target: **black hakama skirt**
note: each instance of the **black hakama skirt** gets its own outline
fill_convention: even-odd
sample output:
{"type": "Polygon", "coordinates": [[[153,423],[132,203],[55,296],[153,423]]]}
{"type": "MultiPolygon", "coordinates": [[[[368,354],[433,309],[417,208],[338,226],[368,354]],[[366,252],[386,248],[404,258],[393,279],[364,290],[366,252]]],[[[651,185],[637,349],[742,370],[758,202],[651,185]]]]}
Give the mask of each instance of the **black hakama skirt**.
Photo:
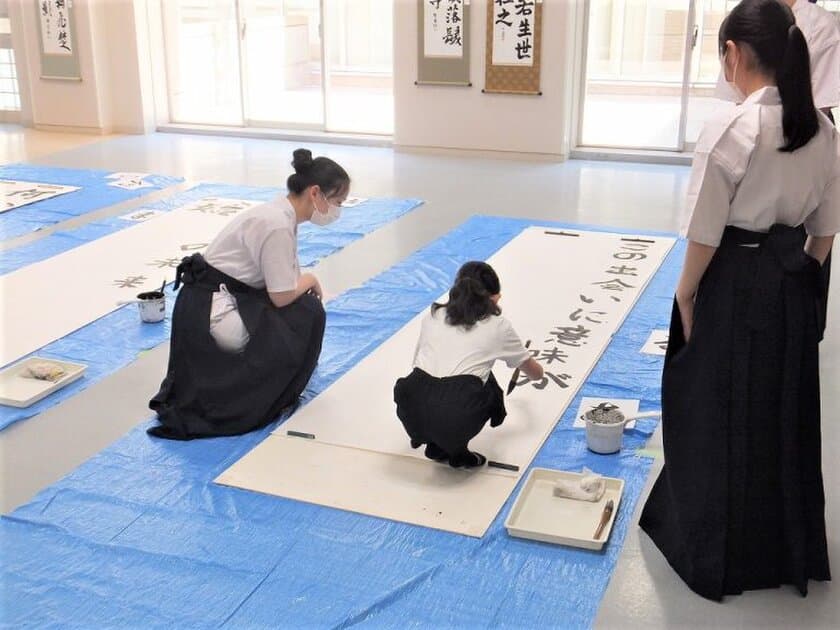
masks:
{"type": "Polygon", "coordinates": [[[805,596],[809,579],[830,580],[826,541],[821,456],[818,348],[822,283],[819,264],[803,252],[803,229],[776,225],[766,235],[729,227],[698,288],[690,341],[686,342],[676,302],[673,308],[662,382],[663,430],[665,465],[644,507],[640,523],[686,584],[701,596],[714,600],[747,590],[793,584],[805,596]]]}
{"type": "Polygon", "coordinates": [[[265,289],[254,289],[210,266],[199,253],[184,259],[178,268],[175,287],[183,282],[174,307],[168,369],[159,391],[150,402],[150,407],[157,412],[160,425],[149,429],[149,434],[164,438],[185,440],[194,438],[242,434],[263,426],[277,418],[284,409],[296,404],[315,368],[320,354],[326,319],[322,304],[314,295],[306,294],[282,309],[273,305],[265,289]],[[209,332],[212,295],[223,282],[237,301],[238,311],[251,338],[242,352],[232,353],[219,348],[209,332]]]}
{"type": "Polygon", "coordinates": [[[462,375],[440,378],[434,377],[416,367],[408,376],[398,379],[394,388],[394,400],[397,406],[397,414],[409,437],[413,448],[426,444],[435,444],[454,460],[467,451],[467,445],[484,427],[489,420],[492,427],[500,426],[506,415],[503,393],[491,372],[486,383],[475,375],[462,375]]]}

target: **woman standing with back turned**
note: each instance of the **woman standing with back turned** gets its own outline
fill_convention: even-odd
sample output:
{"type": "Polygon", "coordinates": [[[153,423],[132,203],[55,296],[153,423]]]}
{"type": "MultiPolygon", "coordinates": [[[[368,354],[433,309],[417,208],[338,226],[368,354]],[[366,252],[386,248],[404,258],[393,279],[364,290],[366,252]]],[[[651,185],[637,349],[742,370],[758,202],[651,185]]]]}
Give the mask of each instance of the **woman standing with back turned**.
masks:
{"type": "Polygon", "coordinates": [[[725,118],[708,122],[698,142],[689,188],[688,247],[676,294],[662,384],[665,465],[644,508],[640,523],[687,585],[702,596],[717,600],[728,594],[792,583],[806,595],[808,579],[830,580],[826,542],[821,464],[818,344],[821,328],[820,269],[840,228],[840,140],[829,120],[815,109],[812,95],[807,44],[788,6],[776,0],[743,0],[722,23],[719,40],[725,76],[747,98],[725,118]]]}

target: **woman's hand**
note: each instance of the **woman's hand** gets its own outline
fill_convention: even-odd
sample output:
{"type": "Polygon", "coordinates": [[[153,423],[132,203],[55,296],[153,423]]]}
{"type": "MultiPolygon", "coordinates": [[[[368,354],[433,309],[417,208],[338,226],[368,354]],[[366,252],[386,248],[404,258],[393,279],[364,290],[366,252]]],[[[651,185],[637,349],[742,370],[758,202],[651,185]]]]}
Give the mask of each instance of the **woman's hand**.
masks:
{"type": "Polygon", "coordinates": [[[679,311],[685,340],[687,343],[690,337],[693,324],[694,296],[682,296],[677,293],[676,300],[679,311]]]}
{"type": "Polygon", "coordinates": [[[279,308],[287,306],[295,301],[305,294],[311,292],[321,301],[323,298],[323,291],[317,278],[312,273],[304,273],[299,278],[296,288],[292,290],[280,292],[269,292],[268,295],[274,305],[279,308]]]}
{"type": "Polygon", "coordinates": [[[314,274],[306,273],[307,274],[302,274],[299,282],[299,286],[305,286],[306,288],[305,292],[312,292],[319,300],[323,300],[323,290],[318,279],[314,274]]]}
{"type": "Polygon", "coordinates": [[[689,339],[692,331],[695,299],[701,279],[704,275],[716,251],[716,247],[706,245],[689,240],[687,248],[683,267],[676,291],[676,299],[680,315],[686,343],[689,339]]]}

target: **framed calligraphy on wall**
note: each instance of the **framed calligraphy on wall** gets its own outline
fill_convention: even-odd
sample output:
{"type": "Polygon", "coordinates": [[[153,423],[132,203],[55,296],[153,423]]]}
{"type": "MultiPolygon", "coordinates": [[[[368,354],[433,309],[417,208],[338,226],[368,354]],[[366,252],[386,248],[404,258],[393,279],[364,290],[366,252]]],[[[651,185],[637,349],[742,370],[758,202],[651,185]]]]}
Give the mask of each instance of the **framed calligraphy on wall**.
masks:
{"type": "Polygon", "coordinates": [[[40,46],[41,79],[81,80],[73,4],[73,0],[34,0],[37,8],[38,30],[40,46]]]}
{"type": "Polygon", "coordinates": [[[469,48],[470,0],[418,0],[418,77],[414,84],[470,86],[469,69],[469,48]]]}
{"type": "Polygon", "coordinates": [[[540,80],[543,4],[542,0],[493,0],[488,4],[487,23],[485,85],[483,92],[496,93],[541,95],[540,80]]]}

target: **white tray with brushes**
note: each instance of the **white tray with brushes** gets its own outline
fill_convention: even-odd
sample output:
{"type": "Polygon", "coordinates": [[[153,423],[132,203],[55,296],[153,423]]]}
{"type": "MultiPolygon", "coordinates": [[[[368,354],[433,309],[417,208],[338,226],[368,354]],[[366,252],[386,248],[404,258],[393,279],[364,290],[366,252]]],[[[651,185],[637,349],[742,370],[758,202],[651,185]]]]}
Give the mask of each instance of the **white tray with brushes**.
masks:
{"type": "Polygon", "coordinates": [[[625,482],[619,478],[603,477],[605,484],[604,495],[596,502],[554,496],[554,489],[558,480],[580,483],[583,473],[540,468],[533,468],[529,473],[520,492],[515,501],[505,522],[508,533],[512,536],[600,551],[610,536],[623,492],[625,482]],[[598,534],[599,525],[606,516],[606,523],[598,534]],[[612,506],[611,512],[607,506],[611,500],[612,506]]]}
{"type": "Polygon", "coordinates": [[[80,378],[87,367],[85,364],[74,363],[41,357],[32,356],[0,371],[0,404],[21,408],[27,407],[80,378]]]}

